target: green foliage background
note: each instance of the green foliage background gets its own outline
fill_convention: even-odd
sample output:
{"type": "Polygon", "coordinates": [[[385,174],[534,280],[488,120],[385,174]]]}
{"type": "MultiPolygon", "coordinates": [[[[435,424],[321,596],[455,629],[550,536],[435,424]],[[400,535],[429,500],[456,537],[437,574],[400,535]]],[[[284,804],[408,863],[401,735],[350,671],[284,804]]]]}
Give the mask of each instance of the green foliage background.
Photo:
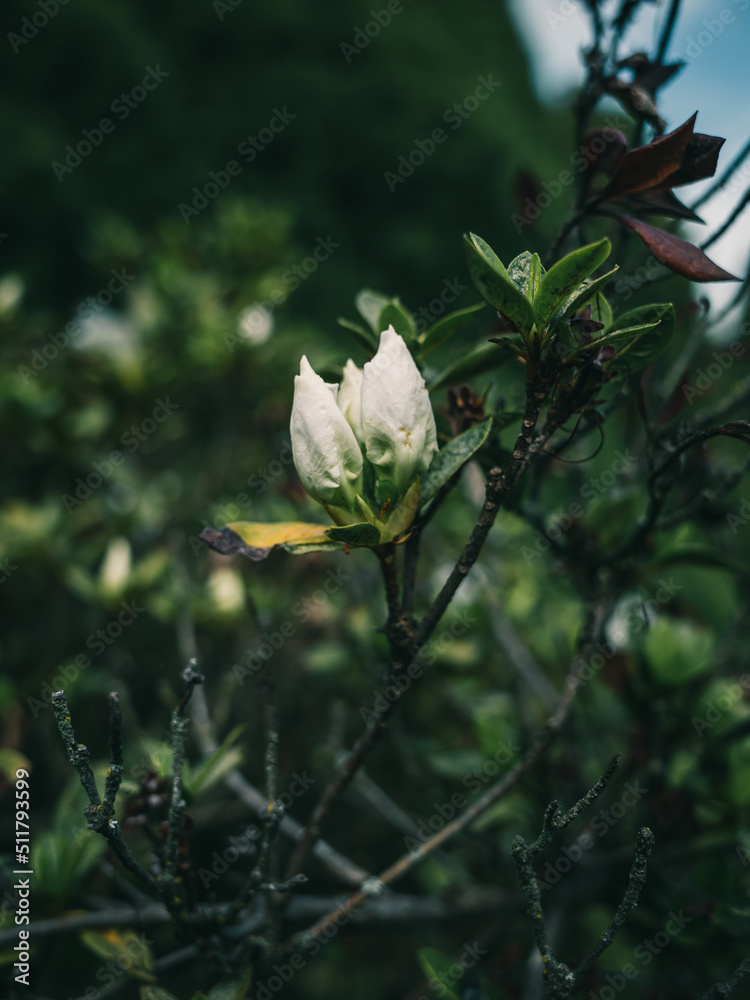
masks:
{"type": "MultiPolygon", "coordinates": [[[[257,520],[316,519],[290,465],[287,441],[293,379],[301,353],[332,376],[348,354],[365,359],[337,323],[363,285],[398,295],[414,312],[437,299],[448,280],[464,284],[456,307],[474,303],[462,256],[461,232],[480,231],[505,262],[522,250],[546,248],[569,206],[561,197],[519,236],[511,222],[526,174],[553,179],[569,161],[570,118],[540,106],[530,85],[528,61],[502,3],[410,4],[349,64],[340,49],[371,17],[368,3],[242,3],[222,20],[210,4],[73,1],[16,54],[6,47],[0,108],[13,139],[0,163],[4,203],[0,296],[0,419],[6,455],[0,489],[0,556],[14,567],[0,587],[4,617],[0,698],[2,845],[11,844],[9,776],[24,758],[32,769],[35,919],[50,917],[118,892],[94,865],[100,853],[82,829],[82,801],[45,700],[61,671],[83,653],[91,663],[65,684],[78,732],[96,760],[107,755],[106,692],[117,688],[124,704],[129,769],[150,756],[138,735],[160,741],[176,700],[193,622],[210,706],[221,736],[242,722],[243,770],[256,783],[263,775],[256,688],[250,680],[239,687],[231,671],[289,620],[296,632],[273,658],[281,697],[282,775],[307,768],[321,786],[339,751],[354,740],[380,681],[385,652],[376,568],[366,552],[242,564],[210,554],[195,539],[202,528],[242,517],[257,520]],[[267,125],[277,107],[297,117],[199,216],[186,225],[177,208],[236,154],[238,143],[267,125]],[[50,165],[156,64],[170,75],[69,175],[58,181],[50,165]],[[391,194],[383,177],[490,73],[502,86],[391,194]],[[238,313],[287,285],[281,276],[310,255],[320,237],[341,245],[274,311],[272,336],[258,345],[237,335],[238,313]],[[87,298],[106,286],[113,268],[135,275],[123,295],[37,373],[31,362],[87,298]],[[178,409],[131,452],[123,438],[167,398],[178,409]],[[125,457],[82,504],[63,499],[116,450],[125,457]],[[117,639],[95,654],[93,635],[118,617],[124,601],[143,609],[117,639]],[[343,569],[347,583],[323,601],[322,584],[343,569]]],[[[624,752],[624,768],[606,795],[618,802],[622,782],[639,781],[648,791],[556,890],[562,952],[575,955],[604,929],[621,894],[637,826],[652,825],[658,845],[643,905],[608,954],[602,971],[619,969],[675,908],[694,907],[692,923],[627,990],[703,989],[735,968],[747,936],[746,869],[736,848],[749,843],[750,751],[745,697],[737,698],[700,740],[691,721],[741,673],[748,649],[741,597],[727,556],[746,562],[750,532],[719,517],[669,536],[650,561],[633,567],[627,600],[649,600],[670,573],[682,589],[650,629],[642,628],[580,696],[572,726],[548,762],[455,844],[453,857],[480,882],[515,889],[507,846],[516,833],[532,836],[551,797],[570,805],[598,776],[612,753],[624,752]],[[703,546],[704,563],[685,563],[689,546],[703,546]]],[[[538,536],[515,512],[507,512],[433,646],[434,661],[373,761],[371,774],[415,820],[424,820],[494,754],[498,739],[524,747],[545,713],[545,696],[561,685],[580,617],[581,599],[550,551],[528,558],[538,536]],[[530,692],[497,640],[509,620],[547,678],[530,692]],[[458,612],[471,624],[457,637],[448,630],[458,612]]],[[[438,928],[428,923],[341,936],[288,989],[288,996],[381,998],[420,984],[416,950],[426,944],[456,954],[487,925],[483,918],[438,928]]],[[[561,513],[611,466],[618,452],[645,444],[632,397],[615,414],[601,454],[585,465],[558,465],[533,497],[545,514],[561,513]]],[[[326,836],[359,863],[377,872],[404,851],[403,835],[370,811],[355,788],[334,811],[326,836]]],[[[94,981],[102,960],[76,937],[38,945],[33,959],[38,996],[76,997],[94,981]]],[[[421,567],[426,601],[440,583],[473,524],[479,488],[470,476],[432,528],[421,567]]],[[[644,507],[643,473],[635,470],[587,502],[580,543],[604,552],[644,507]]],[[[196,801],[192,849],[197,866],[248,823],[248,815],[217,783],[196,801]]],[[[481,969],[499,996],[519,997],[531,931],[517,904],[509,905],[504,934],[481,969]]],[[[465,876],[438,858],[415,870],[401,889],[452,894],[465,876]]],[[[736,465],[738,445],[730,441],[693,454],[696,485],[736,465]]],[[[658,299],[683,305],[681,337],[693,337],[686,282],[661,282],[658,299]]],[[[217,979],[208,965],[172,973],[167,985],[179,995],[217,979]]],[[[493,391],[511,410],[522,402],[516,372],[506,366],[493,376],[493,391]]],[[[492,319],[485,310],[462,335],[462,350],[486,340],[492,319]]],[[[642,251],[620,244],[616,261],[630,274],[643,262],[642,251]]],[[[35,8],[12,0],[5,9],[8,32],[35,8]]],[[[699,402],[716,402],[739,373],[740,361],[699,402]]],[[[746,477],[727,498],[727,511],[741,514],[746,477]]],[[[314,864],[312,891],[338,891],[314,864]]],[[[658,368],[662,380],[681,351],[678,343],[658,368]]],[[[694,370],[712,360],[706,342],[691,361],[694,370]]],[[[159,931],[155,952],[172,950],[170,931],[159,931]]],[[[313,792],[291,809],[304,822],[313,792]]]]}

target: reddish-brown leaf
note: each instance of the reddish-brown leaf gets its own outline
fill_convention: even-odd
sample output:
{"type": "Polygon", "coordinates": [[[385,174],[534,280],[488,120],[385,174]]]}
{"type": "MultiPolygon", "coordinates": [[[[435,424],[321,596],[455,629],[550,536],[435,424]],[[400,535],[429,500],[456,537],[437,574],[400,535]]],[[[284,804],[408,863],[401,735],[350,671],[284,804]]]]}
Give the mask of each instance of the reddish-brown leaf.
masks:
{"type": "Polygon", "coordinates": [[[624,194],[640,191],[660,185],[671,175],[677,172],[682,165],[688,144],[692,136],[697,112],[690,119],[672,132],[656,139],[647,145],[639,147],[626,153],[621,162],[619,168],[606,193],[612,195],[624,194]]]}
{"type": "Polygon", "coordinates": [[[702,282],[732,280],[740,280],[733,275],[721,268],[707,257],[702,250],[688,242],[668,232],[631,217],[617,215],[618,221],[636,232],[656,259],[675,272],[696,281],[702,282]]]}
{"type": "Polygon", "coordinates": [[[621,199],[631,210],[643,213],[661,214],[671,218],[688,220],[703,223],[702,219],[691,209],[684,205],[674,194],[667,185],[632,194],[621,199]]]}
{"type": "Polygon", "coordinates": [[[688,144],[682,165],[675,173],[669,177],[667,183],[669,187],[679,186],[714,176],[716,170],[719,152],[726,140],[720,137],[694,133],[688,144]]]}

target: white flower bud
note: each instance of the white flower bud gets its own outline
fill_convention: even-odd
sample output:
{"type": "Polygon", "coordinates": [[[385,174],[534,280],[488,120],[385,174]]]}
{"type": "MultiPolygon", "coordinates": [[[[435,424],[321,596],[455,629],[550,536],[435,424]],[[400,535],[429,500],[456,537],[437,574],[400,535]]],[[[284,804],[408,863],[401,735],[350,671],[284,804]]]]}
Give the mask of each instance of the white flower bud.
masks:
{"type": "Polygon", "coordinates": [[[324,382],[303,355],[300,365],[300,375],[295,377],[294,398],[290,428],[294,463],[305,490],[314,499],[323,504],[331,504],[349,509],[353,509],[356,494],[362,492],[362,454],[354,433],[337,403],[339,387],[324,382]]]}
{"type": "Polygon", "coordinates": [[[381,336],[379,348],[374,358],[364,366],[361,395],[362,434],[368,460],[376,467],[380,479],[393,481],[399,494],[403,494],[415,477],[426,471],[438,449],[434,416],[425,384],[401,336],[390,326],[381,336]]]}

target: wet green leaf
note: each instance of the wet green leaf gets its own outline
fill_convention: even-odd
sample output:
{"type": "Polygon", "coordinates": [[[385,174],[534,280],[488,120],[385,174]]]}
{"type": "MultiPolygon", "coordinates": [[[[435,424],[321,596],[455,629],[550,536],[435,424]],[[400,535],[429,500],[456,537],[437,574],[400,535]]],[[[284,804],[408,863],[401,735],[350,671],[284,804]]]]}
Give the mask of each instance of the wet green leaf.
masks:
{"type": "Polygon", "coordinates": [[[523,336],[528,336],[533,328],[535,319],[532,307],[525,296],[511,279],[502,263],[489,246],[481,237],[471,233],[464,236],[467,262],[471,278],[482,297],[491,305],[514,323],[523,336]]]}
{"type": "Polygon", "coordinates": [[[609,255],[611,248],[609,240],[605,239],[578,249],[562,258],[548,271],[542,280],[534,305],[534,311],[539,328],[546,328],[555,314],[566,302],[581,284],[609,255]]]}

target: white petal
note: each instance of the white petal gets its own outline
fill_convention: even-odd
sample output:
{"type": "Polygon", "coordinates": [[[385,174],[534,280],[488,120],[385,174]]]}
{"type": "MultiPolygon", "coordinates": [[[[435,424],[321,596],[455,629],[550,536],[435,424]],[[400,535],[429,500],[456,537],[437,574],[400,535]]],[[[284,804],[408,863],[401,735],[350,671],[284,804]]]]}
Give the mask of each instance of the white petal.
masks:
{"type": "Polygon", "coordinates": [[[304,356],[300,364],[300,375],[295,377],[295,390],[290,428],[294,463],[304,487],[312,497],[322,503],[338,503],[348,507],[359,490],[362,467],[362,454],[353,432],[336,403],[338,386],[325,383],[314,371],[304,356]]]}
{"type": "Polygon", "coordinates": [[[338,405],[358,439],[362,440],[361,413],[361,389],[363,377],[363,371],[356,366],[352,360],[348,359],[345,367],[337,401],[338,405]]]}
{"type": "Polygon", "coordinates": [[[427,469],[437,449],[436,431],[433,412],[424,382],[403,340],[391,326],[381,334],[379,350],[373,359],[364,366],[361,400],[362,431],[368,459],[379,468],[383,477],[391,479],[402,492],[416,476],[427,469]]]}

